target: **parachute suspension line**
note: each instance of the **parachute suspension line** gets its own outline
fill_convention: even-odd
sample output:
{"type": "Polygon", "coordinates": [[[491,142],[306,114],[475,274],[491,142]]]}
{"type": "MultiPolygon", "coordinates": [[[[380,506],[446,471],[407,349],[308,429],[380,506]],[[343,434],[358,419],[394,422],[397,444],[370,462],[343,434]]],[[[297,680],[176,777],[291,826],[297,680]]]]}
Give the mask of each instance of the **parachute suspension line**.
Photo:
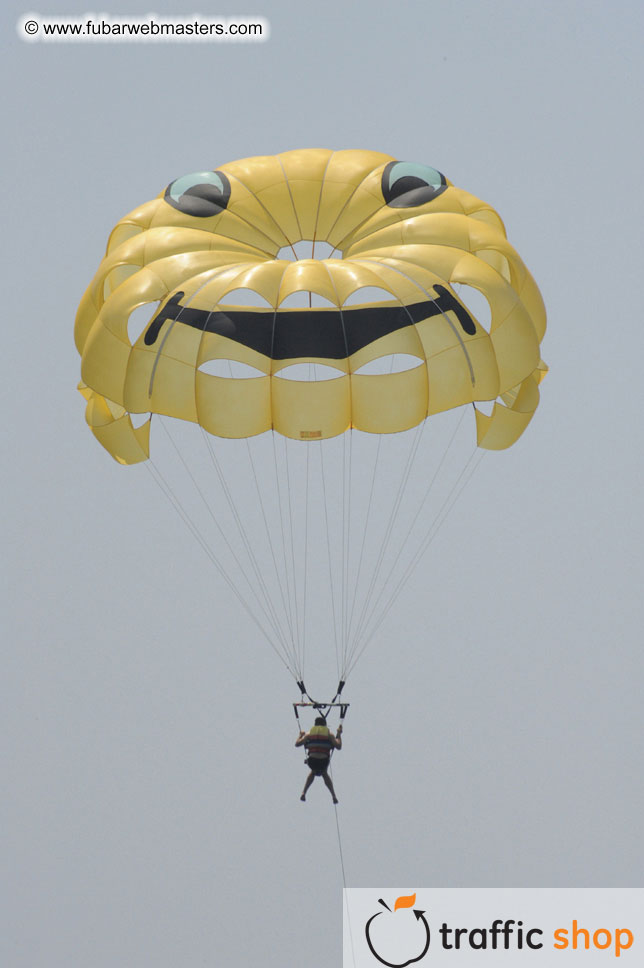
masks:
{"type": "Polygon", "coordinates": [[[295,672],[288,661],[288,657],[282,654],[280,648],[273,640],[265,627],[256,616],[248,603],[213,552],[183,507],[163,475],[150,458],[145,464],[151,476],[161,491],[166,497],[188,529],[205,553],[251,619],[260,631],[280,661],[291,675],[297,679],[295,672]]]}
{"type": "MultiPolygon", "coordinates": [[[[381,587],[381,596],[387,589],[401,556],[414,529],[424,507],[427,502],[460,429],[464,419],[466,411],[465,406],[442,454],[409,527],[401,543],[393,563],[389,569],[385,580],[381,587]]],[[[365,637],[366,627],[373,616],[375,609],[370,613],[368,621],[364,623],[361,629],[357,631],[353,641],[352,658],[359,647],[359,640],[365,637]]],[[[430,531],[438,516],[440,510],[430,523],[430,531]]],[[[372,638],[373,632],[368,637],[369,642],[372,638]]],[[[356,664],[352,660],[351,667],[356,664]]],[[[360,654],[365,650],[361,647],[360,654]]],[[[376,600],[382,600],[379,595],[376,600]]],[[[378,626],[382,623],[378,622],[378,626]]]]}
{"type": "Polygon", "coordinates": [[[478,468],[486,452],[476,447],[470,456],[459,476],[450,495],[446,498],[438,512],[420,547],[401,578],[392,595],[392,604],[401,589],[431,544],[460,496],[478,468]]]}
{"type": "Polygon", "coordinates": [[[339,650],[337,621],[331,550],[327,495],[323,455],[324,441],[320,440],[320,456],[321,480],[323,493],[326,537],[329,572],[330,593],[332,610],[334,641],[336,661],[336,667],[338,679],[341,679],[339,650]]]}
{"type": "Polygon", "coordinates": [[[476,461],[474,459],[479,448],[476,447],[461,472],[451,492],[444,501],[434,519],[423,541],[400,579],[351,665],[352,670],[370,642],[379,629],[413,572],[424,556],[460,496],[474,475],[487,451],[481,450],[476,461]]]}
{"type": "MultiPolygon", "coordinates": [[[[416,524],[421,513],[432,492],[434,485],[437,480],[463,422],[467,408],[464,407],[458,422],[452,434],[437,466],[432,476],[417,510],[405,536],[395,560],[389,572],[385,584],[386,588],[408,539],[415,528],[416,524]]],[[[440,510],[433,518],[430,524],[430,531],[440,512],[440,510]]],[[[473,455],[470,455],[464,469],[467,467],[473,455]]],[[[458,484],[459,477],[455,486],[458,484]]]]}
{"type": "MultiPolygon", "coordinates": [[[[361,637],[365,626],[371,617],[373,610],[372,602],[374,597],[374,592],[383,564],[402,502],[411,474],[412,469],[426,422],[424,420],[417,428],[406,461],[380,550],[378,556],[376,566],[371,578],[369,586],[352,640],[355,644],[361,637]]],[[[347,678],[344,674],[341,678],[347,678]]]]}
{"type": "Polygon", "coordinates": [[[344,552],[345,544],[345,537],[346,497],[345,493],[346,487],[346,433],[342,437],[342,485],[341,506],[342,510],[341,519],[340,548],[340,583],[339,622],[340,650],[342,665],[344,668],[345,660],[344,619],[345,572],[346,565],[344,552]]]}
{"type": "MultiPolygon", "coordinates": [[[[348,640],[351,641],[351,631],[353,624],[354,612],[358,597],[359,584],[361,575],[365,547],[373,500],[374,491],[383,437],[380,433],[378,440],[371,482],[366,515],[362,535],[362,539],[356,578],[354,584],[354,590],[351,603],[348,630],[348,640]]],[[[390,375],[393,371],[394,356],[392,354],[390,366],[390,375]]],[[[339,673],[341,679],[344,677],[339,673]]]]}
{"type": "Polygon", "coordinates": [[[200,431],[203,439],[206,444],[211,460],[217,472],[218,478],[245,547],[251,567],[256,579],[268,612],[271,618],[275,634],[283,645],[285,653],[289,654],[288,641],[268,590],[255,555],[253,551],[226,482],[224,474],[218,462],[208,436],[200,425],[200,431]]]}
{"type": "Polygon", "coordinates": [[[284,645],[285,651],[287,651],[288,636],[286,636],[279,620],[254,553],[222,470],[206,431],[199,425],[201,434],[206,446],[223,492],[236,524],[250,562],[252,569],[262,593],[267,609],[273,620],[276,629],[276,633],[284,645]]]}
{"type": "MultiPolygon", "coordinates": [[[[160,423],[164,431],[183,467],[213,521],[215,526],[246,581],[259,606],[269,623],[279,642],[284,643],[284,638],[270,613],[264,606],[254,590],[247,573],[231,545],[215,516],[210,505],[179,448],[169,431],[164,420],[160,418],[160,423]]],[[[157,473],[161,476],[160,470],[156,467],[157,473]]],[[[284,651],[287,655],[289,651],[284,647],[284,651]]]]}
{"type": "MultiPolygon", "coordinates": [[[[434,485],[437,480],[462,424],[466,413],[465,406],[462,410],[461,415],[427,487],[410,525],[401,543],[393,563],[389,569],[386,578],[381,587],[381,594],[387,589],[396,567],[425,505],[429,498],[434,485]]],[[[362,629],[357,630],[353,641],[352,656],[358,647],[358,640],[364,632],[364,623],[362,629]]],[[[437,514],[430,524],[430,530],[436,519],[437,514]]],[[[373,612],[369,615],[369,619],[373,617],[373,612]]],[[[379,595],[376,600],[381,600],[379,595]]]]}
{"type": "MultiPolygon", "coordinates": [[[[376,450],[376,454],[372,476],[366,515],[362,534],[362,538],[357,571],[349,618],[349,637],[352,628],[355,608],[358,595],[359,583],[361,575],[366,539],[372,506],[375,483],[382,441],[382,435],[378,435],[378,441],[376,450]]],[[[393,365],[393,356],[392,358],[392,367],[393,365]]]]}
{"type": "Polygon", "coordinates": [[[346,544],[343,549],[345,586],[343,592],[343,627],[342,631],[343,647],[343,669],[346,665],[349,642],[349,627],[348,623],[349,611],[351,553],[351,511],[352,475],[353,429],[349,428],[345,435],[349,437],[348,448],[348,476],[346,530],[346,544]]]}
{"type": "MultiPolygon", "coordinates": [[[[289,607],[289,623],[291,630],[294,630],[294,636],[297,636],[297,624],[296,612],[294,616],[294,600],[296,599],[295,580],[293,575],[293,593],[291,596],[291,583],[288,564],[282,497],[282,489],[280,486],[280,478],[277,459],[277,450],[275,440],[275,431],[272,430],[273,453],[277,495],[282,543],[282,549],[284,564],[287,596],[289,607]]],[[[295,638],[294,643],[294,652],[296,651],[295,638]]],[[[302,677],[300,674],[299,678],[301,681],[302,677]]]]}
{"type": "Polygon", "coordinates": [[[426,536],[403,575],[398,582],[394,590],[364,643],[351,667],[353,668],[378,630],[397,599],[407,581],[427,551],[460,495],[471,479],[483,459],[484,453],[479,454],[478,459],[457,491],[458,483],[466,472],[474,458],[476,451],[473,452],[464,468],[452,492],[444,502],[426,536]]]}
{"type": "Polygon", "coordinates": [[[269,527],[266,513],[250,444],[248,438],[245,441],[260,508],[271,555],[282,602],[286,618],[292,649],[295,650],[295,642],[293,630],[291,623],[290,611],[287,606],[282,581],[280,570],[278,565],[273,542],[269,527]]]}
{"type": "Polygon", "coordinates": [[[346,601],[346,590],[348,585],[347,574],[346,545],[346,523],[347,511],[346,502],[347,436],[346,431],[342,439],[342,521],[341,544],[341,576],[340,623],[340,634],[342,665],[343,670],[346,663],[345,619],[346,601]]]}
{"type": "Polygon", "coordinates": [[[305,495],[305,515],[304,538],[304,557],[303,580],[303,602],[302,615],[301,666],[302,670],[304,667],[306,647],[306,618],[308,571],[308,534],[309,512],[309,469],[310,445],[306,443],[306,472],[305,495]]]}
{"type": "MultiPolygon", "coordinates": [[[[295,655],[295,644],[292,625],[290,619],[290,613],[285,601],[280,572],[275,555],[272,539],[265,510],[257,475],[251,447],[247,437],[245,442],[260,507],[273,564],[285,614],[290,637],[292,654],[295,655]]],[[[228,360],[228,367],[230,374],[230,378],[234,377],[231,360],[228,360]]],[[[272,600],[269,594],[269,598],[272,605],[272,600]]],[[[271,607],[274,613],[274,606],[271,607]]]]}
{"type": "MultiPolygon", "coordinates": [[[[382,435],[378,435],[378,441],[365,520],[363,525],[361,546],[358,567],[353,587],[353,591],[345,635],[345,654],[341,679],[346,678],[345,674],[352,650],[352,644],[354,640],[352,633],[355,610],[358,599],[360,577],[371,510],[382,441],[382,435]]],[[[423,431],[425,420],[417,430],[408,459],[406,475],[401,482],[401,490],[392,510],[392,515],[380,552],[378,561],[370,583],[369,589],[363,603],[363,608],[358,625],[359,629],[370,614],[369,606],[374,587],[383,564],[397,515],[402,503],[402,497],[409,481],[414,460],[423,431]]],[[[414,322],[408,309],[400,299],[401,309],[407,313],[411,325],[414,322]]],[[[389,373],[393,373],[395,354],[391,354],[389,373]]],[[[350,542],[346,554],[350,573],[350,542]]]]}
{"type": "MultiPolygon", "coordinates": [[[[286,475],[289,518],[290,544],[292,568],[295,609],[296,651],[299,657],[300,639],[300,621],[297,582],[297,573],[295,559],[294,536],[294,531],[290,476],[287,440],[284,436],[284,452],[286,475]]],[[[298,678],[301,681],[303,677],[301,665],[298,658],[298,669],[299,673],[298,678]]]]}

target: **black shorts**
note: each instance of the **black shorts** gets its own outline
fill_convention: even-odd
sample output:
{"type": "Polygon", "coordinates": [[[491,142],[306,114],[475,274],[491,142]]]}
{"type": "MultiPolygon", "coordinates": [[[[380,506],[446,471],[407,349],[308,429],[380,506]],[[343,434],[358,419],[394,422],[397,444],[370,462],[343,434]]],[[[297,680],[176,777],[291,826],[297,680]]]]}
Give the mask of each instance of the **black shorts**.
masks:
{"type": "Polygon", "coordinates": [[[314,758],[310,756],[305,761],[306,764],[311,770],[315,776],[319,776],[325,773],[329,767],[330,761],[330,757],[318,758],[314,758]]]}

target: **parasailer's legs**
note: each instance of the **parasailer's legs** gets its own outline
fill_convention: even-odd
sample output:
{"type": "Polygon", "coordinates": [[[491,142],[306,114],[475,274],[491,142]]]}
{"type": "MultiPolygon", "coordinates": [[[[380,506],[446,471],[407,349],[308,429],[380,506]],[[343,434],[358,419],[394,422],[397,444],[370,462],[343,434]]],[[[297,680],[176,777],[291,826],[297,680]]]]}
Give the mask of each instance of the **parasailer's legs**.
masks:
{"type": "Polygon", "coordinates": [[[327,772],[325,771],[322,775],[325,784],[327,788],[330,792],[332,796],[334,805],[338,803],[338,799],[337,799],[332,781],[327,772]]]}
{"type": "Polygon", "coordinates": [[[326,770],[323,772],[310,772],[306,780],[300,800],[304,802],[306,799],[306,794],[314,780],[316,776],[321,776],[327,788],[330,792],[332,796],[333,802],[335,805],[339,802],[336,796],[332,781],[326,770]]]}
{"type": "Polygon", "coordinates": [[[308,776],[305,783],[301,797],[300,796],[301,801],[305,801],[307,792],[313,782],[315,778],[315,774],[311,771],[308,776]]]}

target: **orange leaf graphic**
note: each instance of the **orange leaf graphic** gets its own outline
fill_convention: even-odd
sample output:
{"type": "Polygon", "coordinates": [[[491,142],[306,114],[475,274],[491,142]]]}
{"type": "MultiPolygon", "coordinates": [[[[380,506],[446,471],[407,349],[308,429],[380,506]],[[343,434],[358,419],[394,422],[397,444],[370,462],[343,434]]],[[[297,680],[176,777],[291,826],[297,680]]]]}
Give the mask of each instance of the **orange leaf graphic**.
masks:
{"type": "Polygon", "coordinates": [[[394,911],[398,910],[400,908],[406,908],[413,907],[416,901],[416,892],[412,895],[398,897],[395,902],[394,911]]]}

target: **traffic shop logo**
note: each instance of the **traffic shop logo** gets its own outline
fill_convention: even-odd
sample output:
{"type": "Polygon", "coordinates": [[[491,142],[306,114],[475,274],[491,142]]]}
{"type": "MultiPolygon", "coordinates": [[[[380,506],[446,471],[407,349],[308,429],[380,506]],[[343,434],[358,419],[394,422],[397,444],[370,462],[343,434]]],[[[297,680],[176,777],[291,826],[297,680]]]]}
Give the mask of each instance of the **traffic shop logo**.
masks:
{"type": "MultiPolygon", "coordinates": [[[[610,928],[585,925],[583,921],[573,918],[566,927],[551,928],[528,926],[521,920],[496,918],[487,927],[463,927],[443,922],[435,930],[434,944],[442,951],[458,954],[464,951],[531,951],[535,952],[582,951],[607,951],[617,958],[634,946],[635,932],[627,927],[610,928]]],[[[398,896],[392,909],[382,897],[377,900],[383,909],[371,914],[365,925],[365,937],[370,952],[377,961],[388,968],[405,968],[424,959],[429,950],[432,935],[425,911],[415,907],[417,894],[398,896]]]]}

